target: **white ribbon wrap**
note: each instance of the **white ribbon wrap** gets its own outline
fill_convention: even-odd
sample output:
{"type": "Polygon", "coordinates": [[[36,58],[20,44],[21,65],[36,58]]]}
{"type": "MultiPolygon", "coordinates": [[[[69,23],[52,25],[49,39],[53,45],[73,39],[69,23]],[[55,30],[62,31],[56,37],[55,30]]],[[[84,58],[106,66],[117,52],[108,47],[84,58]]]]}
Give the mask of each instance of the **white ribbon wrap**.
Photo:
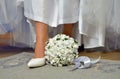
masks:
{"type": "Polygon", "coordinates": [[[77,69],[80,68],[82,69],[89,68],[94,64],[98,63],[100,61],[101,57],[97,58],[98,59],[93,59],[93,60],[86,56],[81,56],[77,58],[73,61],[73,64],[75,64],[74,69],[73,67],[72,71],[77,69]]]}

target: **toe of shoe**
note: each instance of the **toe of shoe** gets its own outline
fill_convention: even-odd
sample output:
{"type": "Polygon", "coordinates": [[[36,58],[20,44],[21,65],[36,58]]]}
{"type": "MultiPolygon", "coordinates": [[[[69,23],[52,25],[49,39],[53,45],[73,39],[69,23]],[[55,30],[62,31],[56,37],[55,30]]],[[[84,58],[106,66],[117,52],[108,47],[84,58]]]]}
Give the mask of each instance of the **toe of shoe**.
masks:
{"type": "Polygon", "coordinates": [[[27,66],[28,64],[28,67],[37,67],[45,65],[45,58],[34,58],[36,59],[32,59],[28,62],[27,66]]]}

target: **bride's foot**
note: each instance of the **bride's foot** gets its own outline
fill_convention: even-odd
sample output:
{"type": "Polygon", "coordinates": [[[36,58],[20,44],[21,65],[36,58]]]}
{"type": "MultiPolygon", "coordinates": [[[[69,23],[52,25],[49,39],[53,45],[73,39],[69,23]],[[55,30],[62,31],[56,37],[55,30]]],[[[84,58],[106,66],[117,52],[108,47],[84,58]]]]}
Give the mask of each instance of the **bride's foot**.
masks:
{"type": "Polygon", "coordinates": [[[32,58],[28,63],[28,67],[32,68],[33,67],[40,67],[45,65],[45,57],[41,58],[32,58]]]}
{"type": "Polygon", "coordinates": [[[85,50],[84,45],[83,43],[80,47],[79,45],[78,51],[79,53],[84,51],[85,50]]]}

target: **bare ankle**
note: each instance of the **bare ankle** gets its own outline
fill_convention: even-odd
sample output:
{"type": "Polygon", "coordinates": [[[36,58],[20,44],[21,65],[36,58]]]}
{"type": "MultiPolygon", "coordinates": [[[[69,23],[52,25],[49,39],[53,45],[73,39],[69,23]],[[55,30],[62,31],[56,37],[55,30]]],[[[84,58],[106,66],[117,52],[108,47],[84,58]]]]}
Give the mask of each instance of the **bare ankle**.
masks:
{"type": "Polygon", "coordinates": [[[41,55],[37,55],[35,54],[33,58],[44,58],[45,55],[39,54],[41,55]]]}

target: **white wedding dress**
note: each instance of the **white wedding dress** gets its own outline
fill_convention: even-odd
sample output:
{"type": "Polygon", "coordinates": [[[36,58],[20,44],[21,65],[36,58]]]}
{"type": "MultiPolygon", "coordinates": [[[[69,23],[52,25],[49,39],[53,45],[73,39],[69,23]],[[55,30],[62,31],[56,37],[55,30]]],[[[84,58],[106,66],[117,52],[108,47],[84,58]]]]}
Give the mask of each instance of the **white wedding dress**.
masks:
{"type": "Polygon", "coordinates": [[[120,25],[119,20],[120,22],[120,16],[119,18],[120,11],[119,7],[120,1],[118,0],[24,0],[26,1],[20,0],[13,0],[9,2],[9,0],[0,0],[0,34],[3,34],[7,32],[12,32],[14,41],[13,45],[18,46],[26,46],[33,47],[35,38],[34,27],[31,23],[30,19],[32,20],[44,22],[50,26],[50,35],[53,36],[62,28],[57,26],[66,23],[76,23],[75,30],[74,32],[75,36],[81,45],[81,39],[83,39],[82,43],[83,42],[85,46],[85,48],[91,48],[104,46],[110,49],[111,48],[115,49],[120,48],[119,40],[120,30],[119,32],[120,25]],[[35,5],[39,3],[43,3],[46,5],[35,5]],[[23,2],[26,5],[24,6],[23,7],[23,2]],[[26,21],[26,16],[28,19],[28,21],[26,21]],[[81,38],[81,33],[83,36],[83,38],[81,38]],[[24,9],[25,11],[25,17],[24,14],[24,9]],[[31,4],[32,6],[32,7],[30,6],[31,4]],[[29,22],[29,26],[28,24],[29,22]],[[112,34],[112,38],[111,36],[112,34]]]}
{"type": "Polygon", "coordinates": [[[100,47],[102,46],[103,48],[105,41],[105,30],[107,23],[108,20],[107,20],[109,13],[111,13],[112,6],[113,4],[113,0],[81,0],[80,5],[79,24],[79,28],[80,34],[83,34],[83,42],[85,46],[85,48],[89,48],[100,47]]]}
{"type": "Polygon", "coordinates": [[[25,0],[24,3],[25,12],[24,12],[26,17],[35,21],[37,21],[45,23],[51,26],[52,27],[56,27],[61,24],[70,23],[74,23],[78,21],[79,11],[79,0],[74,1],[76,0],[25,0]]]}

